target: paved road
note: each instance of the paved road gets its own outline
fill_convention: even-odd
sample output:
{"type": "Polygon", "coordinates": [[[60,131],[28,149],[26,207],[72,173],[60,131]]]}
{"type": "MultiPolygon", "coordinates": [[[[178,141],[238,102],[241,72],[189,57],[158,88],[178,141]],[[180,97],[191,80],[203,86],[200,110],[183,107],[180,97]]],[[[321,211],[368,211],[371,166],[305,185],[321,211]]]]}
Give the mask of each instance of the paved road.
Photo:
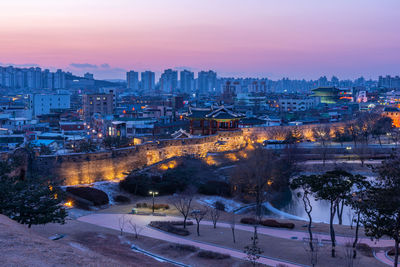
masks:
{"type": "MultiPolygon", "coordinates": [[[[153,220],[177,220],[177,217],[159,217],[135,215],[128,215],[124,215],[128,221],[130,219],[135,220],[136,224],[144,228],[140,234],[145,236],[170,242],[184,244],[193,245],[202,249],[231,255],[233,257],[245,260],[246,254],[240,251],[211,244],[202,242],[197,242],[189,239],[166,233],[157,230],[149,227],[147,227],[148,223],[153,220]]],[[[119,230],[119,218],[123,215],[113,214],[92,214],[78,218],[78,220],[108,228],[119,230]]],[[[258,262],[270,266],[276,266],[279,264],[284,264],[289,267],[293,267],[306,266],[301,264],[293,263],[284,260],[268,257],[263,257],[258,260],[258,262]]],[[[132,233],[132,230],[125,227],[126,232],[132,233]]],[[[222,227],[230,227],[229,224],[221,224],[222,227]]],[[[211,224],[211,222],[204,222],[204,224],[211,224]]],[[[238,224],[237,229],[240,229],[238,224]]],[[[244,229],[248,229],[245,226],[244,229]]]]}

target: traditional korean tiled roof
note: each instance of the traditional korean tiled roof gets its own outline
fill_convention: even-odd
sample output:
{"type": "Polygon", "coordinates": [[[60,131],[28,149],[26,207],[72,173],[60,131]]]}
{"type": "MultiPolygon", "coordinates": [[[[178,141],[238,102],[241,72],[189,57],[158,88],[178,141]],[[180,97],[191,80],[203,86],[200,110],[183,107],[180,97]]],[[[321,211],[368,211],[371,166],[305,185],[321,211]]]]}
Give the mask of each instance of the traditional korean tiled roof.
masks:
{"type": "Polygon", "coordinates": [[[209,108],[190,108],[189,111],[188,115],[186,117],[190,119],[222,119],[226,120],[233,119],[240,119],[244,117],[242,114],[234,112],[231,108],[223,106],[213,106],[209,108]]]}
{"type": "Polygon", "coordinates": [[[180,138],[189,138],[193,137],[192,135],[181,128],[179,130],[171,134],[171,137],[175,139],[180,138]]]}

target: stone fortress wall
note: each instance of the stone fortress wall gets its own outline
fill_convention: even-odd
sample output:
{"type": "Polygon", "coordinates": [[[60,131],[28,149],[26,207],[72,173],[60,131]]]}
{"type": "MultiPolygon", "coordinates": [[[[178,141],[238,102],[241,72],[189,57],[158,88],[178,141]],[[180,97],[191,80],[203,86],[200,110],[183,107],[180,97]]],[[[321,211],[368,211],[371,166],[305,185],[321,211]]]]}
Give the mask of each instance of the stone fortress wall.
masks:
{"type": "MultiPolygon", "coordinates": [[[[58,179],[63,179],[65,185],[89,184],[98,181],[112,180],[122,178],[133,170],[137,169],[176,157],[187,156],[200,157],[204,157],[209,153],[223,152],[239,150],[245,147],[249,138],[258,140],[273,139],[277,139],[286,132],[295,127],[302,132],[304,136],[307,136],[313,127],[321,125],[303,125],[299,126],[286,126],[246,128],[237,131],[227,132],[220,132],[215,135],[181,139],[162,140],[138,145],[132,147],[92,153],[78,153],[63,155],[38,156],[32,165],[33,170],[48,174],[51,177],[58,179]]],[[[330,126],[340,126],[331,124],[330,126]]]]}
{"type": "Polygon", "coordinates": [[[203,157],[210,153],[238,150],[245,147],[246,143],[243,135],[241,131],[233,132],[222,132],[216,135],[181,139],[164,140],[138,145],[132,147],[108,151],[89,153],[78,153],[63,155],[57,155],[41,156],[37,157],[32,166],[33,170],[42,173],[46,173],[51,177],[58,179],[63,179],[65,185],[89,184],[98,181],[112,180],[122,178],[133,170],[157,163],[171,158],[184,156],[203,157]]]}

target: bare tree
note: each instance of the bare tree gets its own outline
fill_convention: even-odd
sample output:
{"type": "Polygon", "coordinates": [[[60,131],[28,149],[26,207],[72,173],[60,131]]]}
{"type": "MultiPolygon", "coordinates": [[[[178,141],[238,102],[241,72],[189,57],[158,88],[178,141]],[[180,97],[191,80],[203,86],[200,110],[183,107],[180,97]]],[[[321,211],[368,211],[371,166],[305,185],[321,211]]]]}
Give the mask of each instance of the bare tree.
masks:
{"type": "Polygon", "coordinates": [[[357,147],[357,142],[361,133],[361,131],[359,127],[360,126],[353,122],[348,122],[345,127],[348,131],[350,135],[353,142],[354,142],[354,146],[357,147]]]}
{"type": "Polygon", "coordinates": [[[236,223],[235,219],[235,215],[236,214],[232,213],[230,219],[230,227],[232,232],[233,242],[234,243],[236,243],[235,234],[235,227],[236,223]]]}
{"type": "Polygon", "coordinates": [[[314,238],[310,240],[306,239],[304,239],[304,248],[305,250],[308,254],[310,258],[311,266],[316,266],[318,262],[319,245],[319,238],[317,237],[314,238]],[[312,246],[309,245],[311,242],[312,246]],[[314,249],[309,249],[312,247],[314,249]]]}
{"type": "Polygon", "coordinates": [[[200,222],[204,219],[208,212],[208,209],[206,208],[201,208],[203,209],[194,210],[191,212],[191,216],[195,219],[197,226],[197,235],[200,236],[200,222]]]}
{"type": "Polygon", "coordinates": [[[343,247],[344,252],[345,264],[344,266],[347,267],[351,267],[356,266],[356,261],[358,260],[354,257],[353,256],[353,249],[352,244],[354,241],[350,238],[345,244],[343,247]]]}
{"type": "Polygon", "coordinates": [[[132,220],[128,220],[128,223],[130,227],[133,232],[136,239],[138,239],[139,236],[141,231],[143,230],[143,228],[139,226],[134,222],[132,220]]]}
{"type": "Polygon", "coordinates": [[[183,227],[184,228],[186,228],[186,222],[191,210],[191,206],[193,198],[193,194],[189,193],[191,192],[187,192],[185,193],[180,194],[174,199],[173,204],[174,206],[183,217],[184,218],[183,227]]]}
{"type": "Polygon", "coordinates": [[[221,212],[220,214],[220,210],[219,210],[215,207],[214,207],[210,209],[209,212],[211,220],[212,220],[214,229],[216,228],[217,220],[218,222],[221,212]]]}
{"type": "Polygon", "coordinates": [[[263,252],[263,250],[259,247],[258,246],[258,242],[257,225],[254,225],[254,230],[253,237],[251,237],[252,242],[253,243],[245,247],[244,252],[246,253],[246,257],[250,262],[253,265],[251,266],[256,266],[258,260],[263,252]]]}
{"type": "Polygon", "coordinates": [[[309,250],[312,254],[316,248],[315,247],[313,243],[314,239],[313,240],[312,225],[312,208],[313,208],[311,204],[310,197],[312,196],[311,187],[312,179],[313,179],[317,178],[313,176],[301,176],[295,178],[291,180],[290,185],[292,189],[302,189],[303,193],[301,195],[300,191],[297,195],[297,196],[302,198],[303,203],[305,212],[306,212],[309,219],[308,225],[309,241],[309,250]]]}
{"type": "Polygon", "coordinates": [[[126,220],[125,215],[121,215],[123,216],[119,216],[118,220],[120,232],[120,234],[122,237],[125,227],[126,220]]]}
{"type": "Polygon", "coordinates": [[[319,142],[321,148],[320,149],[323,161],[323,166],[325,166],[326,158],[327,153],[329,144],[331,142],[330,127],[328,126],[320,126],[312,129],[313,136],[316,141],[319,142]]]}
{"type": "Polygon", "coordinates": [[[281,182],[278,178],[280,178],[277,168],[279,159],[273,152],[257,146],[249,155],[248,158],[240,162],[235,169],[231,177],[231,182],[239,193],[242,193],[249,197],[255,198],[256,206],[256,211],[257,217],[261,215],[262,204],[266,199],[267,192],[271,185],[276,182],[281,182]]]}
{"type": "Polygon", "coordinates": [[[361,142],[359,146],[354,149],[354,152],[358,157],[360,161],[362,167],[363,167],[365,162],[368,158],[369,154],[369,150],[367,144],[363,142],[361,142]]]}

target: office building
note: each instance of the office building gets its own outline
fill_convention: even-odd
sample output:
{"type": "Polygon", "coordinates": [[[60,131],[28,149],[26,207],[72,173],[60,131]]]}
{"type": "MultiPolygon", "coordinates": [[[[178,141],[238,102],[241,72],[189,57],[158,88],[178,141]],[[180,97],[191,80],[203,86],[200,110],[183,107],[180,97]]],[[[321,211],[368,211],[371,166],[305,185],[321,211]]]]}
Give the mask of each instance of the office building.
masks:
{"type": "Polygon", "coordinates": [[[49,114],[56,110],[65,110],[70,108],[70,95],[68,92],[60,91],[56,94],[34,94],[30,95],[30,107],[34,116],[44,115],[45,114],[49,114]]]}
{"type": "Polygon", "coordinates": [[[113,98],[113,94],[85,94],[87,95],[83,95],[82,102],[83,100],[83,112],[85,120],[86,121],[90,121],[93,115],[97,113],[100,114],[104,116],[113,114],[113,104],[114,100],[113,98]]]}

